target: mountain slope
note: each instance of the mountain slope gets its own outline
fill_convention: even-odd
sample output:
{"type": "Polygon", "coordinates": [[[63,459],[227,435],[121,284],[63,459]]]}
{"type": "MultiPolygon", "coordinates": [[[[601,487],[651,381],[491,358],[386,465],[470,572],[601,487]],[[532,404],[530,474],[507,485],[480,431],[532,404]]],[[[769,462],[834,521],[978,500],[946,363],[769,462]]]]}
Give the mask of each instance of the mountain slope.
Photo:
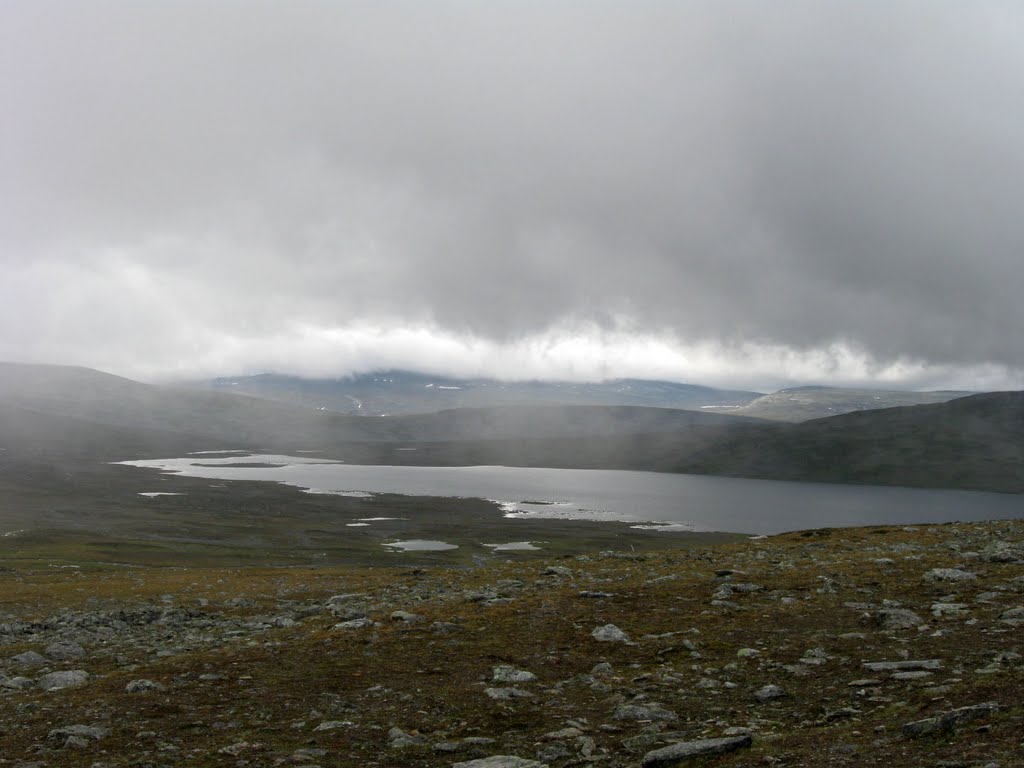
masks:
{"type": "Polygon", "coordinates": [[[807,386],[784,389],[777,392],[761,396],[748,404],[735,409],[730,409],[730,413],[766,419],[797,422],[843,414],[849,412],[944,402],[972,394],[965,391],[944,391],[922,392],[891,390],[807,386]]]}
{"type": "Polygon", "coordinates": [[[647,470],[800,481],[856,483],[1024,492],[1024,392],[980,394],[946,403],[859,412],[797,424],[737,419],[726,427],[706,428],[696,423],[683,430],[597,436],[586,438],[512,439],[419,443],[415,451],[398,452],[389,444],[346,446],[348,460],[372,463],[439,465],[482,464],[647,470]]]}
{"type": "Polygon", "coordinates": [[[385,371],[337,379],[312,379],[272,374],[217,379],[190,383],[194,388],[236,393],[355,415],[395,415],[429,413],[447,409],[497,407],[516,405],[623,405],[681,409],[736,407],[749,403],[761,394],[755,392],[724,390],[674,382],[625,379],[593,383],[527,381],[523,382],[505,382],[492,379],[456,379],[402,371],[385,371]]]}
{"type": "Polygon", "coordinates": [[[165,445],[168,452],[184,446],[200,450],[224,446],[253,449],[259,448],[336,450],[342,444],[365,441],[404,442],[597,436],[625,433],[679,431],[698,426],[708,429],[728,428],[734,424],[753,420],[711,413],[638,407],[566,406],[512,406],[499,408],[455,409],[430,414],[377,418],[350,416],[240,395],[170,387],[156,387],[88,369],[53,366],[0,364],[0,405],[18,410],[21,433],[30,434],[29,418],[38,419],[40,435],[60,434],[53,419],[68,418],[67,429],[74,434],[85,424],[97,424],[96,449],[104,456],[103,434],[112,445],[165,445]],[[144,433],[130,439],[126,430],[144,433]]]}
{"type": "Polygon", "coordinates": [[[859,412],[792,425],[776,432],[762,430],[755,438],[725,438],[698,456],[689,457],[676,466],[678,470],[763,478],[983,489],[1024,492],[1024,391],[974,395],[944,403],[859,412]]]}

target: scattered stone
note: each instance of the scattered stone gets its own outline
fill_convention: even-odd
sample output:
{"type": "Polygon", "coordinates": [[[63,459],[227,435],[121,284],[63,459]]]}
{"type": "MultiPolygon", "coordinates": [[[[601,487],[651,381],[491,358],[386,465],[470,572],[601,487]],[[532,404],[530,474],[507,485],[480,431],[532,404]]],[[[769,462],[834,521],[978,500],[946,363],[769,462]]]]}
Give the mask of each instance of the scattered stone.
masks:
{"type": "Polygon", "coordinates": [[[679,718],[675,713],[663,707],[657,701],[643,704],[624,704],[616,707],[612,717],[617,720],[628,720],[662,722],[670,722],[675,721],[679,718]]]}
{"type": "Polygon", "coordinates": [[[35,681],[30,678],[22,676],[17,676],[10,678],[0,676],[0,687],[6,688],[12,690],[24,690],[35,685],[35,681]]]}
{"type": "Polygon", "coordinates": [[[506,701],[521,698],[530,698],[534,695],[528,691],[511,687],[505,688],[500,688],[490,687],[485,689],[485,694],[493,700],[500,701],[506,701]]]}
{"type": "Polygon", "coordinates": [[[1002,622],[1014,626],[1018,626],[1024,623],[1024,607],[1018,607],[1004,611],[999,617],[1002,622]]]}
{"type": "Polygon", "coordinates": [[[314,728],[314,732],[321,732],[341,729],[350,727],[355,724],[350,721],[323,721],[314,728]]]}
{"type": "Polygon", "coordinates": [[[933,673],[928,671],[920,670],[914,671],[896,672],[891,675],[891,679],[895,681],[910,681],[930,677],[933,673]]]}
{"type": "Polygon", "coordinates": [[[396,749],[426,745],[425,737],[417,733],[407,733],[396,727],[392,727],[388,733],[388,741],[389,747],[396,749]]]}
{"type": "Polygon", "coordinates": [[[879,662],[865,662],[861,665],[867,669],[874,672],[897,672],[917,670],[925,670],[932,671],[941,669],[941,661],[937,659],[928,659],[924,660],[883,661],[879,662]]]}
{"type": "Polygon", "coordinates": [[[548,768],[548,764],[533,760],[525,759],[514,756],[500,755],[495,755],[489,757],[475,760],[460,762],[453,764],[451,768],[548,768]]]}
{"type": "Polygon", "coordinates": [[[492,682],[501,683],[522,683],[533,682],[537,680],[536,675],[528,671],[516,669],[514,666],[503,665],[494,668],[492,675],[492,682]]]}
{"type": "Polygon", "coordinates": [[[1000,706],[992,701],[980,704],[962,707],[937,716],[905,724],[902,728],[902,733],[909,738],[914,738],[927,735],[952,731],[962,725],[990,714],[998,710],[1000,706]]]}
{"type": "Polygon", "coordinates": [[[108,728],[97,726],[90,726],[78,724],[53,729],[48,732],[48,739],[52,741],[66,742],[68,739],[73,737],[85,740],[92,740],[96,741],[105,738],[110,732],[108,728]]]}
{"type": "Polygon", "coordinates": [[[764,703],[782,698],[787,695],[784,689],[777,685],[770,684],[761,688],[755,692],[754,696],[757,701],[764,703]]]}
{"type": "Polygon", "coordinates": [[[408,624],[412,624],[419,623],[425,620],[424,616],[402,610],[395,610],[390,615],[390,620],[401,622],[408,624]]]}
{"type": "Polygon", "coordinates": [[[541,576],[553,576],[569,578],[573,577],[573,571],[567,567],[563,566],[548,566],[541,571],[541,576]]]}
{"type": "Polygon", "coordinates": [[[85,650],[81,645],[74,643],[56,642],[48,646],[45,651],[45,655],[50,659],[57,661],[66,661],[80,658],[85,655],[85,650]]]}
{"type": "Polygon", "coordinates": [[[20,666],[27,667],[42,666],[48,664],[48,660],[43,656],[34,651],[27,651],[11,657],[10,661],[15,664],[20,666]]]}
{"type": "Polygon", "coordinates": [[[963,603],[936,602],[931,605],[931,615],[936,618],[955,617],[965,614],[968,610],[968,605],[963,603]]]}
{"type": "Polygon", "coordinates": [[[712,755],[723,754],[750,747],[752,743],[752,737],[748,735],[683,742],[649,752],[643,757],[642,764],[643,768],[671,768],[683,762],[694,758],[712,755]]]}
{"type": "Polygon", "coordinates": [[[373,625],[374,623],[371,619],[363,617],[337,623],[338,624],[333,625],[333,629],[346,630],[351,630],[365,628],[373,625]]]}
{"type": "Polygon", "coordinates": [[[611,624],[607,624],[593,630],[592,637],[599,642],[629,642],[629,636],[615,625],[611,624]]]}
{"type": "Polygon", "coordinates": [[[924,575],[923,580],[930,582],[959,582],[968,581],[976,579],[976,574],[953,568],[937,568],[929,571],[924,575]]]}
{"type": "Polygon", "coordinates": [[[71,670],[69,671],[60,671],[47,674],[41,677],[38,682],[39,687],[45,691],[53,691],[80,684],[86,681],[88,677],[88,673],[83,670],[71,670]]]}
{"type": "Polygon", "coordinates": [[[164,690],[164,686],[149,679],[139,679],[128,682],[124,690],[129,693],[139,693],[164,690]]]}
{"type": "Polygon", "coordinates": [[[907,609],[893,608],[878,610],[873,616],[876,624],[882,628],[889,629],[911,628],[923,624],[924,620],[917,614],[907,609]]]}
{"type": "Polygon", "coordinates": [[[758,657],[760,655],[760,651],[756,649],[750,648],[740,648],[736,654],[737,658],[741,658],[745,659],[758,657]]]}

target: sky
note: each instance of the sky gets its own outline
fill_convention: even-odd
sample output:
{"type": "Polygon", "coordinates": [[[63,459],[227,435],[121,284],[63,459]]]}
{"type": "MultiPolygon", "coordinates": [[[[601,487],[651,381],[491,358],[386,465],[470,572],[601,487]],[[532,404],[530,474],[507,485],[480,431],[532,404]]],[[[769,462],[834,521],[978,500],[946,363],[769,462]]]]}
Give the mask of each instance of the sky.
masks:
{"type": "Polygon", "coordinates": [[[394,367],[458,376],[586,380],[641,377],[764,390],[805,383],[918,388],[1022,389],[1024,377],[1024,6],[1018,2],[753,0],[496,0],[492,2],[309,0],[42,0],[0,4],[0,360],[84,365],[153,382],[267,371],[329,377],[394,367]]]}

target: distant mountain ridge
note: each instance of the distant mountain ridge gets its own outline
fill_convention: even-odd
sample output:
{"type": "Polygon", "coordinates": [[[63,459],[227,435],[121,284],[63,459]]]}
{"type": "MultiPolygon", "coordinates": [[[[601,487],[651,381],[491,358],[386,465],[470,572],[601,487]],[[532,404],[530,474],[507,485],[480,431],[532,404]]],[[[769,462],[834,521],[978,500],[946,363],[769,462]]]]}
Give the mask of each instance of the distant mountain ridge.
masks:
{"type": "Polygon", "coordinates": [[[280,451],[310,450],[352,463],[424,465],[503,464],[507,465],[648,470],[789,480],[882,484],[1024,492],[1024,392],[983,393],[940,403],[861,411],[798,423],[767,421],[734,414],[632,406],[566,405],[450,409],[434,413],[382,418],[358,417],[235,394],[149,385],[79,367],[0,365],[0,469],[35,460],[103,461],[180,455],[192,451],[226,448],[280,451]]]}
{"type": "Polygon", "coordinates": [[[339,378],[314,379],[274,374],[222,378],[184,383],[188,387],[243,394],[347,414],[367,416],[420,414],[455,408],[480,408],[519,405],[622,405],[693,410],[740,407],[760,397],[763,393],[738,390],[725,390],[697,385],[655,380],[623,379],[595,382],[504,381],[482,378],[453,378],[396,370],[339,378]]]}
{"type": "MultiPolygon", "coordinates": [[[[751,419],[696,411],[630,406],[548,406],[518,405],[498,407],[448,409],[434,413],[374,418],[354,416],[250,396],[197,389],[148,385],[86,368],[0,363],[0,407],[6,408],[10,422],[19,426],[0,433],[0,446],[14,451],[20,444],[14,434],[30,435],[32,413],[40,422],[40,435],[60,436],[56,424],[63,419],[70,434],[79,434],[88,423],[108,431],[111,438],[106,454],[123,455],[130,446],[149,445],[158,452],[161,445],[191,445],[193,450],[227,447],[336,450],[350,443],[450,441],[563,437],[591,437],[613,434],[677,431],[698,426],[709,429],[725,429],[751,419]]],[[[89,443],[98,449],[102,441],[89,443]]]]}

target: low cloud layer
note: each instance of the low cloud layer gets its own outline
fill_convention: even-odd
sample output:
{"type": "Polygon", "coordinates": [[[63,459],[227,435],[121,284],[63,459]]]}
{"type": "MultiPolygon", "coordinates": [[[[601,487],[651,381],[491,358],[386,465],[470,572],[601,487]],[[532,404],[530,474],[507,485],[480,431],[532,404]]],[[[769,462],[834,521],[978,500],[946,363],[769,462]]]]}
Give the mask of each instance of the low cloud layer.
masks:
{"type": "Polygon", "coordinates": [[[1000,2],[780,3],[598,3],[124,2],[5,3],[0,22],[0,358],[84,364],[150,378],[273,370],[335,375],[377,367],[415,367],[440,372],[580,378],[633,375],[766,386],[796,381],[879,382],[915,386],[1024,387],[1024,218],[1018,209],[1024,196],[1024,8],[1000,2]]]}

